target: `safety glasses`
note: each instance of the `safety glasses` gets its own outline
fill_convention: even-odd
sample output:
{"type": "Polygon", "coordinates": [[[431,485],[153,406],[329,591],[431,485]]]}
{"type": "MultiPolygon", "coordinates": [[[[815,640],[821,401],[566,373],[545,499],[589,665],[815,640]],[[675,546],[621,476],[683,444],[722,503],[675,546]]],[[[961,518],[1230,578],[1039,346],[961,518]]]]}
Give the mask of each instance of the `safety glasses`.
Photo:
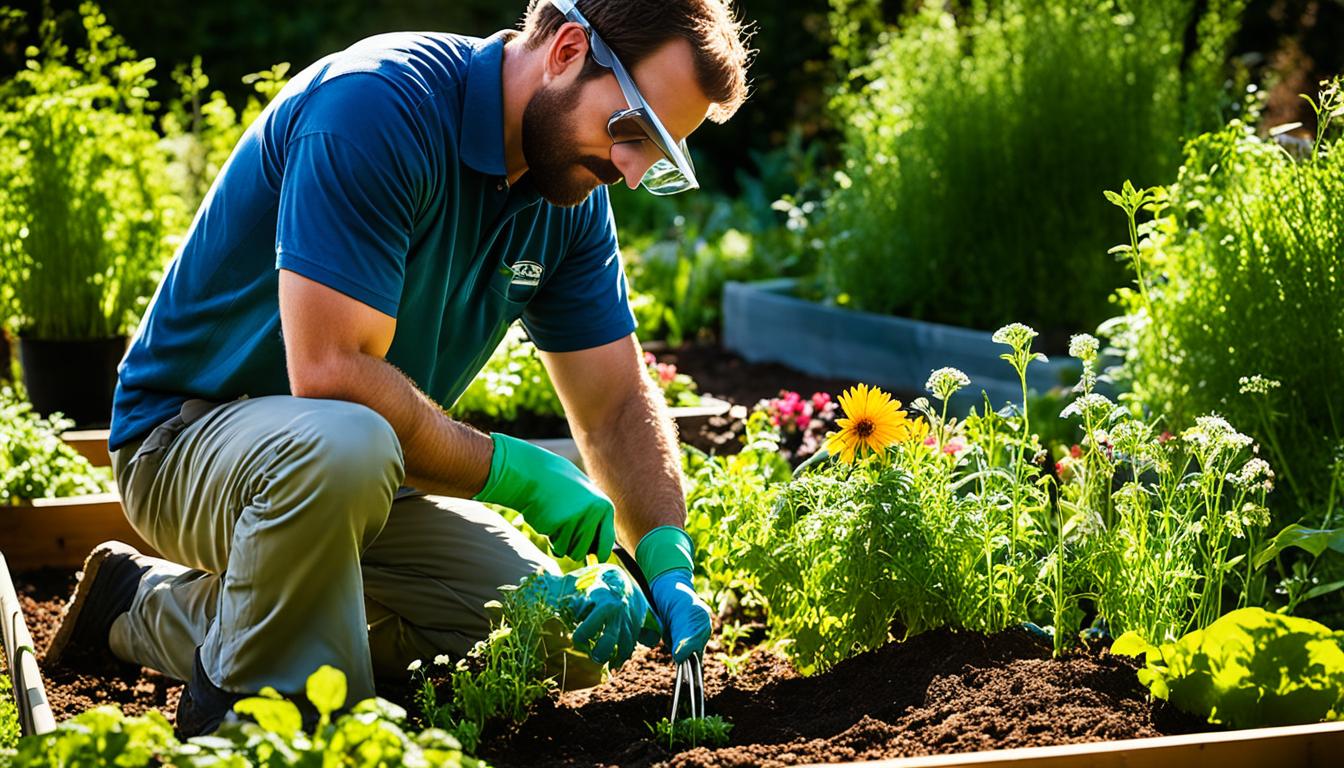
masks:
{"type": "Polygon", "coordinates": [[[549,0],[569,21],[579,24],[588,35],[591,54],[598,64],[612,71],[627,102],[627,107],[613,113],[608,120],[607,129],[613,143],[649,142],[661,155],[645,172],[639,183],[654,195],[671,195],[699,187],[685,141],[675,142],[650,106],[641,95],[629,73],[577,8],[573,0],[549,0]]]}

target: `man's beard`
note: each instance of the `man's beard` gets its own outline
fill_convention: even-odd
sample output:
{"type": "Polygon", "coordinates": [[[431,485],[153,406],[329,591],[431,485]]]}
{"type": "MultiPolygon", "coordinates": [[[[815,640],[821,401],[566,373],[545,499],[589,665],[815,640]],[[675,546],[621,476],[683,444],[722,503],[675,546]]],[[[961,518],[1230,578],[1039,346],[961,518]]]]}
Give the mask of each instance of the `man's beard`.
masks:
{"type": "Polygon", "coordinates": [[[571,111],[580,94],[582,82],[577,81],[564,88],[552,86],[543,87],[534,95],[525,108],[522,121],[522,151],[533,186],[546,201],[556,206],[571,207],[582,203],[599,183],[610,184],[622,178],[620,172],[608,158],[580,154],[573,149],[575,133],[571,111]]]}

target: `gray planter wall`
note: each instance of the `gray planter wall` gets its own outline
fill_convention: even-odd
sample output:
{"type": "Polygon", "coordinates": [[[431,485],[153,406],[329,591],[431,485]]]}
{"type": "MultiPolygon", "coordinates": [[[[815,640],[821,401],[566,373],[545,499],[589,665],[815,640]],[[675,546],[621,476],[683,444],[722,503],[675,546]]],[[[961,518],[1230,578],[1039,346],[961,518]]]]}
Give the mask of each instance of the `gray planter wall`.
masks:
{"type": "MultiPolygon", "coordinates": [[[[751,362],[777,362],[813,375],[853,380],[906,393],[922,393],[930,371],[948,365],[962,370],[971,380],[971,386],[958,395],[954,404],[961,408],[979,402],[982,389],[995,407],[1021,399],[1020,384],[1011,366],[999,358],[1009,347],[992,342],[989,332],[836,308],[795,297],[795,280],[783,279],[746,283],[729,282],[725,287],[723,302],[723,334],[725,346],[751,362]]],[[[1032,364],[1028,370],[1028,387],[1043,392],[1063,383],[1072,386],[1081,367],[1070,357],[1032,364]]]]}

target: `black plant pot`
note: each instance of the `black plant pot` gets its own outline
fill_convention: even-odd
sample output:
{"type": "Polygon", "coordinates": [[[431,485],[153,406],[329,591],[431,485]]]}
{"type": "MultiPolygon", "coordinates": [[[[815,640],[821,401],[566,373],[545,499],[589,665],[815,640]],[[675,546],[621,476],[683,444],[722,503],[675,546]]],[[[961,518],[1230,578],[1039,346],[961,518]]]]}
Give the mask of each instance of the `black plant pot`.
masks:
{"type": "Polygon", "coordinates": [[[20,359],[25,387],[36,410],[44,416],[59,411],[83,429],[106,428],[110,422],[113,395],[117,379],[117,368],[126,350],[126,337],[84,340],[48,340],[19,337],[20,359]]]}
{"type": "Polygon", "coordinates": [[[0,326],[0,383],[10,382],[12,375],[12,347],[8,331],[0,326]]]}

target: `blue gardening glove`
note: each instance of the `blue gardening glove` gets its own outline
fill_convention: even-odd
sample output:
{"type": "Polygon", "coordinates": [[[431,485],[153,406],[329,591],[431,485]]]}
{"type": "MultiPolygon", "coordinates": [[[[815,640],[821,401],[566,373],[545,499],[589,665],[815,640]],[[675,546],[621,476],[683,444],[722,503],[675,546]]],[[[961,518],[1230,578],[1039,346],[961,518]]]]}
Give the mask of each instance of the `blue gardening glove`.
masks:
{"type": "Polygon", "coordinates": [[[554,552],[580,561],[591,552],[604,562],[610,555],[615,536],[613,504],[589,478],[571,462],[558,455],[522,440],[498,433],[491,433],[494,448],[489,478],[474,500],[497,504],[517,510],[528,524],[549,539],[554,552]]]}
{"type": "Polygon", "coordinates": [[[702,654],[712,632],[712,615],[708,606],[695,591],[692,583],[693,547],[690,537],[684,530],[674,526],[660,526],[643,537],[636,549],[636,561],[649,583],[654,609],[662,624],[663,634],[675,661],[679,663],[694,654],[702,654]]]}
{"type": "MultiPolygon", "coordinates": [[[[540,573],[531,586],[552,608],[568,613],[579,623],[572,636],[575,649],[585,652],[594,662],[618,667],[632,656],[636,640],[650,640],[641,632],[647,623],[653,624],[649,604],[631,578],[615,566],[600,564],[581,568],[563,576],[540,573]]],[[[651,641],[656,642],[656,632],[651,641]]]]}

